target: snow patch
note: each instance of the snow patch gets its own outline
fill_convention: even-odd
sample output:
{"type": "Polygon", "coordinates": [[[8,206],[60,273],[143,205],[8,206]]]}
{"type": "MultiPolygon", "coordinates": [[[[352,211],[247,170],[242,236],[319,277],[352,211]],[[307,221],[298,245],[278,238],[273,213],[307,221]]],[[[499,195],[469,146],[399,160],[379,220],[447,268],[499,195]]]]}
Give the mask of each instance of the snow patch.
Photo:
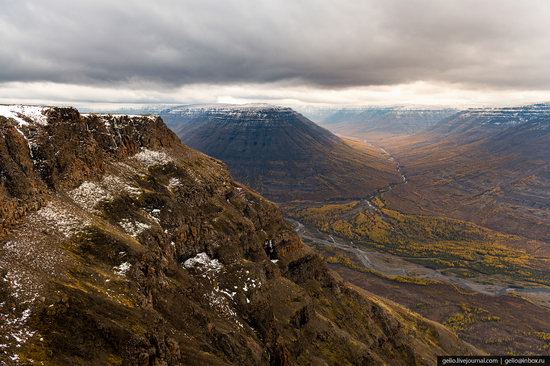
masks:
{"type": "Polygon", "coordinates": [[[110,200],[114,197],[112,195],[100,186],[95,183],[91,182],[84,182],[77,188],[72,190],[68,194],[74,201],[82,207],[88,210],[92,210],[101,202],[110,200]]]}
{"type": "Polygon", "coordinates": [[[227,298],[225,293],[216,288],[214,291],[210,292],[207,296],[210,306],[214,309],[219,313],[225,317],[230,317],[234,319],[235,324],[244,329],[244,325],[239,320],[238,315],[234,309],[231,306],[227,298]]]}
{"type": "Polygon", "coordinates": [[[206,253],[202,252],[186,260],[182,265],[187,269],[192,269],[196,271],[204,278],[210,281],[211,284],[216,284],[213,288],[206,296],[210,306],[223,316],[233,318],[234,322],[240,327],[245,327],[239,320],[237,312],[233,309],[230,301],[234,301],[234,297],[237,295],[237,291],[232,291],[228,289],[222,289],[217,285],[217,280],[215,280],[215,276],[220,273],[225,266],[216,259],[212,259],[206,253]]]}
{"type": "Polygon", "coordinates": [[[159,151],[155,151],[143,148],[143,149],[131,158],[137,160],[142,163],[146,166],[149,167],[157,165],[164,165],[175,162],[170,156],[163,152],[159,151]]]}
{"type": "MultiPolygon", "coordinates": [[[[8,348],[20,348],[37,332],[29,329],[27,322],[31,315],[31,308],[26,308],[22,311],[14,307],[12,308],[7,308],[5,302],[0,304],[0,319],[3,319],[0,323],[0,354],[5,354],[8,348]]],[[[22,285],[12,277],[13,273],[9,273],[4,280],[13,291],[12,294],[18,301],[21,298],[19,292],[22,285]]],[[[15,354],[11,358],[13,361],[17,355],[15,354]]],[[[24,301],[18,304],[23,305],[24,301]]]]}
{"type": "Polygon", "coordinates": [[[131,264],[127,262],[125,262],[117,266],[113,267],[114,269],[115,274],[122,276],[124,276],[127,274],[131,267],[131,264]]]}
{"type": "Polygon", "coordinates": [[[161,210],[159,209],[153,209],[149,211],[148,212],[149,216],[151,220],[156,222],[156,223],[160,225],[160,220],[161,210]]]}
{"type": "Polygon", "coordinates": [[[101,185],[107,190],[113,194],[115,194],[122,191],[127,193],[132,196],[138,196],[142,194],[141,190],[132,186],[119,177],[118,176],[108,175],[103,178],[101,185]]]}
{"type": "Polygon", "coordinates": [[[203,271],[210,273],[210,272],[219,273],[223,269],[223,265],[216,259],[211,259],[206,253],[202,252],[203,253],[198,253],[195,257],[187,259],[183,264],[186,269],[197,268],[203,271]]]}
{"type": "Polygon", "coordinates": [[[124,230],[127,233],[134,237],[136,237],[145,231],[151,228],[151,226],[147,224],[140,222],[136,221],[132,221],[128,219],[124,219],[119,222],[119,224],[124,230]]]}
{"type": "Polygon", "coordinates": [[[174,190],[182,186],[182,185],[181,181],[177,178],[170,178],[168,185],[168,187],[170,190],[174,190]]]}
{"type": "Polygon", "coordinates": [[[29,119],[35,123],[41,125],[47,125],[47,116],[44,115],[44,111],[49,110],[49,108],[40,106],[11,105],[0,105],[0,115],[3,115],[5,117],[14,119],[20,126],[28,125],[30,123],[23,118],[29,119]]]}
{"type": "Polygon", "coordinates": [[[53,228],[68,238],[80,231],[85,227],[91,224],[89,220],[78,217],[66,209],[51,202],[42,208],[30,217],[30,222],[42,222],[46,228],[53,228]]]}
{"type": "Polygon", "coordinates": [[[88,181],[84,182],[78,187],[68,192],[68,196],[81,207],[89,211],[94,211],[99,203],[109,201],[121,193],[126,193],[132,196],[137,197],[142,193],[141,190],[131,185],[118,176],[107,175],[99,182],[92,182],[88,181]]]}

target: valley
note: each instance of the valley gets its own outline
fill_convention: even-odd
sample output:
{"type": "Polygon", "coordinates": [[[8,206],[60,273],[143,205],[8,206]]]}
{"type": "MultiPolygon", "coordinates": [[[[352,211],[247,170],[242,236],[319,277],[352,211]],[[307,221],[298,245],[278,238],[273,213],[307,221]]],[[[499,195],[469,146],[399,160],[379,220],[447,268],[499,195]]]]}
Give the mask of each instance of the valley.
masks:
{"type": "Polygon", "coordinates": [[[412,136],[392,136],[376,142],[392,152],[406,167],[411,184],[399,187],[386,197],[388,204],[397,209],[410,213],[443,215],[476,223],[480,225],[534,240],[526,245],[535,246],[544,256],[549,254],[548,245],[539,243],[550,243],[550,167],[549,163],[550,155],[550,110],[547,104],[497,109],[477,109],[464,111],[448,118],[422,132],[412,136]]]}
{"type": "Polygon", "coordinates": [[[385,137],[394,136],[412,135],[422,131],[434,125],[443,119],[452,115],[459,110],[451,108],[417,107],[413,106],[409,107],[396,106],[366,107],[357,106],[348,108],[332,108],[328,107],[322,108],[309,108],[305,107],[299,110],[307,116],[321,125],[335,133],[346,134],[356,136],[368,136],[369,140],[374,140],[385,137]]]}
{"type": "Polygon", "coordinates": [[[402,181],[385,186],[361,200],[313,205],[293,204],[284,205],[289,220],[304,241],[323,253],[329,266],[345,279],[379,295],[389,298],[429,318],[447,325],[464,339],[494,354],[511,353],[544,353],[550,347],[545,339],[548,330],[547,315],[550,308],[550,277],[547,271],[550,258],[541,258],[534,252],[523,251],[518,243],[528,240],[485,229],[469,223],[440,217],[408,215],[389,209],[384,202],[384,195],[408,181],[399,162],[384,149],[382,149],[402,177],[402,181]],[[403,240],[403,245],[394,245],[403,240]]]}
{"type": "Polygon", "coordinates": [[[547,334],[547,313],[550,306],[550,289],[546,287],[518,288],[492,276],[478,276],[474,279],[414,262],[414,258],[402,257],[370,248],[357,241],[350,241],[333,234],[324,233],[313,227],[290,219],[303,241],[323,253],[329,266],[346,280],[381,296],[388,298],[417,312],[428,318],[450,326],[454,330],[464,339],[493,354],[506,353],[538,353],[547,351],[548,345],[540,335],[547,334]],[[463,313],[469,313],[467,309],[475,309],[479,316],[474,319],[462,319],[463,313]]]}
{"type": "Polygon", "coordinates": [[[227,162],[233,174],[246,179],[255,174],[257,181],[270,183],[266,186],[248,181],[278,203],[302,240],[322,253],[327,265],[347,281],[394,301],[450,328],[463,339],[493,354],[538,354],[549,349],[547,316],[550,309],[550,251],[546,241],[544,191],[542,168],[547,160],[545,152],[534,152],[546,135],[537,132],[546,122],[546,109],[539,106],[499,111],[483,111],[373,109],[333,113],[335,123],[324,122],[354,153],[339,156],[365,158],[366,170],[357,165],[343,174],[321,163],[328,156],[326,150],[314,148],[310,141],[322,139],[320,135],[295,133],[301,122],[280,115],[289,112],[261,106],[200,106],[175,109],[166,113],[172,127],[180,125],[180,137],[201,150],[227,162]],[[336,184],[330,194],[315,178],[303,176],[289,185],[288,177],[295,177],[296,162],[305,159],[314,172],[317,164],[329,169],[320,176],[336,175],[348,185],[336,184]],[[294,153],[285,155],[286,163],[277,165],[277,177],[253,167],[251,163],[269,166],[282,152],[299,151],[307,146],[313,153],[306,156],[294,153]],[[523,196],[522,207],[506,218],[507,201],[523,196]],[[503,136],[517,136],[518,132],[523,142],[530,141],[533,146],[521,148],[517,143],[503,142],[503,136]],[[534,231],[523,220],[534,213],[539,218],[534,231]],[[265,188],[284,187],[287,193],[274,195],[265,188]],[[503,188],[512,183],[516,191],[493,189],[491,183],[503,188]],[[284,135],[274,128],[283,120],[284,135]],[[227,136],[209,133],[219,128],[227,136]],[[514,128],[510,133],[499,132],[503,127],[514,128]],[[507,123],[510,118],[520,119],[522,123],[507,123]],[[459,214],[457,209],[468,210],[469,215],[459,214]],[[502,148],[511,150],[506,153],[495,153],[502,148]],[[490,205],[486,205],[491,197],[498,198],[490,205]],[[537,178],[524,179],[535,172],[537,178]],[[272,161],[259,163],[265,156],[272,161]],[[349,189],[351,182],[354,186],[352,195],[349,189]],[[252,141],[265,141],[255,146],[252,141]],[[356,188],[367,181],[362,190],[356,188]],[[306,194],[302,188],[310,185],[306,194]],[[491,122],[483,122],[488,115],[491,122]]]}

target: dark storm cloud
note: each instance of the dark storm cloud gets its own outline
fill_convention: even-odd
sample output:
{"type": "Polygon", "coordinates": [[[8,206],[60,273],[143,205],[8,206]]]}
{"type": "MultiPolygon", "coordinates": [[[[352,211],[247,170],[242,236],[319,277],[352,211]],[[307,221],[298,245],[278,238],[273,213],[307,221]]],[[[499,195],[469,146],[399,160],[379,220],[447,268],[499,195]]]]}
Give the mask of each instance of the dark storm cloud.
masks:
{"type": "Polygon", "coordinates": [[[0,0],[0,81],[38,81],[90,85],[123,85],[129,83],[150,83],[175,86],[193,83],[248,83],[280,81],[325,87],[339,87],[365,85],[390,85],[417,81],[450,82],[499,88],[550,88],[550,75],[547,64],[550,60],[550,2],[542,0],[355,0],[288,0],[196,0],[124,1],[102,0],[0,0]]]}

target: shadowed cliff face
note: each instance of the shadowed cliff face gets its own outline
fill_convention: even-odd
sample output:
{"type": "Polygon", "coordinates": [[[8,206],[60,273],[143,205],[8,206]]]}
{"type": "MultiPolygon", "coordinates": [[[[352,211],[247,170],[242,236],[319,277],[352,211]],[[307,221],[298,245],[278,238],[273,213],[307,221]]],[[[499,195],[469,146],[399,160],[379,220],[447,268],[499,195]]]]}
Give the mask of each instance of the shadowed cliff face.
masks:
{"type": "Polygon", "coordinates": [[[359,364],[433,364],[436,354],[477,353],[442,326],[336,279],[317,254],[302,244],[277,207],[248,188],[233,181],[222,164],[181,144],[158,117],[141,117],[82,115],[72,108],[38,108],[34,114],[18,109],[7,118],[0,117],[0,364],[165,365],[194,364],[222,365],[359,364]]]}
{"type": "Polygon", "coordinates": [[[268,197],[277,201],[286,201],[296,199],[313,200],[364,196],[398,178],[392,165],[379,154],[371,154],[353,148],[338,137],[289,108],[277,107],[267,105],[249,106],[226,106],[182,108],[162,112],[163,117],[183,141],[190,146],[227,163],[234,177],[256,189],[268,197]]]}

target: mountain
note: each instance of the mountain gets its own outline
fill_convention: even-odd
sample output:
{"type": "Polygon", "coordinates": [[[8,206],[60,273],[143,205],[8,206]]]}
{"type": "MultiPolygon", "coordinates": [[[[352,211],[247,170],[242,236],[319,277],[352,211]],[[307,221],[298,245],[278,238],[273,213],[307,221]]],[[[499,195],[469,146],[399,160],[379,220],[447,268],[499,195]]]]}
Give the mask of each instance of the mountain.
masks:
{"type": "Polygon", "coordinates": [[[411,184],[401,187],[394,192],[398,194],[392,202],[400,206],[407,205],[408,210],[439,212],[445,211],[452,216],[467,219],[495,229],[522,235],[534,239],[550,242],[550,104],[536,104],[522,107],[490,108],[479,108],[466,110],[445,119],[424,132],[411,137],[399,138],[385,141],[385,146],[395,154],[405,168],[411,184]],[[411,198],[408,204],[400,199],[405,196],[411,198]],[[423,197],[421,201],[413,198],[423,197]]]}
{"type": "Polygon", "coordinates": [[[424,130],[434,125],[443,119],[455,114],[458,110],[449,108],[445,108],[439,109],[435,108],[403,107],[367,107],[312,109],[308,108],[303,110],[306,115],[324,127],[336,133],[344,135],[358,137],[370,140],[375,140],[381,137],[396,135],[410,135],[424,130]]]}
{"type": "MultiPolygon", "coordinates": [[[[497,148],[512,144],[517,148],[522,144],[538,138],[546,138],[550,130],[550,104],[536,104],[528,106],[496,108],[475,108],[464,111],[441,121],[426,132],[465,143],[470,143],[483,138],[488,138],[487,142],[491,142],[491,147],[497,148]]],[[[549,157],[548,149],[543,149],[544,156],[549,157]]],[[[547,146],[536,146],[545,148],[547,146]]]]}
{"type": "Polygon", "coordinates": [[[289,108],[259,104],[242,106],[236,105],[188,106],[163,111],[161,114],[168,124],[186,144],[227,163],[234,177],[257,190],[269,198],[277,201],[300,200],[320,200],[347,197],[359,197],[367,195],[390,182],[399,180],[395,167],[379,150],[366,146],[357,148],[289,108]]]}
{"type": "Polygon", "coordinates": [[[72,108],[0,106],[0,121],[0,336],[0,363],[10,365],[27,364],[76,365],[228,365],[353,364],[432,365],[436,355],[480,353],[442,326],[339,279],[313,250],[303,244],[277,207],[247,187],[233,181],[224,165],[182,144],[158,117],[82,114],[72,108]]]}

